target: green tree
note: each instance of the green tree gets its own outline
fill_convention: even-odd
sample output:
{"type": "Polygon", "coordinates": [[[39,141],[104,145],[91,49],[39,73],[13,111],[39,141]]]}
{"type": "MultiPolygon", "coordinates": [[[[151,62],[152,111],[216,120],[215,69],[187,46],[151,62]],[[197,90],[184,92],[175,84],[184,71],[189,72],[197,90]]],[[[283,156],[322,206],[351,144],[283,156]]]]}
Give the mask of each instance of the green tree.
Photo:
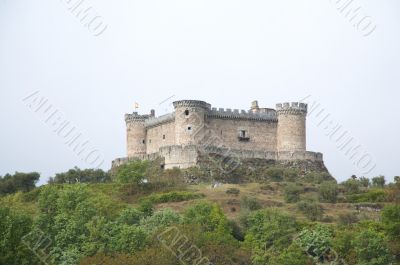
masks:
{"type": "Polygon", "coordinates": [[[359,192],[360,190],[360,183],[357,179],[353,179],[351,178],[341,184],[345,187],[344,188],[346,193],[350,194],[354,194],[359,192]]]}
{"type": "Polygon", "coordinates": [[[367,188],[370,186],[370,179],[365,177],[361,177],[359,180],[362,187],[367,188]]]}
{"type": "Polygon", "coordinates": [[[143,180],[145,177],[146,170],[148,167],[148,161],[135,160],[131,162],[120,166],[117,169],[116,177],[118,181],[122,183],[126,183],[141,184],[143,180]]]}
{"type": "Polygon", "coordinates": [[[74,168],[62,173],[57,173],[54,178],[50,178],[49,181],[50,184],[56,183],[59,184],[65,183],[69,184],[76,183],[100,183],[109,182],[111,181],[110,176],[107,172],[105,172],[101,169],[86,169],[82,170],[77,167],[74,167],[74,168]]]}
{"type": "Polygon", "coordinates": [[[382,222],[389,237],[393,239],[399,239],[400,237],[400,207],[399,203],[394,205],[386,205],[383,210],[381,216],[382,214],[382,222]]]}
{"type": "Polygon", "coordinates": [[[285,213],[280,212],[276,209],[266,209],[253,212],[247,217],[246,224],[247,232],[245,238],[245,242],[253,251],[252,260],[254,265],[268,264],[271,258],[290,246],[292,242],[292,239],[297,229],[297,224],[295,218],[285,213]]]}
{"type": "Polygon", "coordinates": [[[383,188],[385,184],[386,180],[385,182],[385,177],[381,175],[373,178],[372,179],[372,184],[374,187],[383,188]]]}
{"type": "Polygon", "coordinates": [[[0,195],[14,193],[18,191],[26,192],[30,191],[35,188],[35,184],[39,179],[40,178],[40,174],[36,172],[27,173],[17,172],[13,175],[8,174],[1,178],[0,176],[0,195]]]}
{"type": "Polygon", "coordinates": [[[283,251],[279,253],[279,255],[272,256],[268,264],[271,265],[283,265],[281,264],[288,265],[307,265],[311,263],[310,259],[304,251],[296,244],[291,244],[289,248],[284,250],[283,251]]]}
{"type": "Polygon", "coordinates": [[[39,264],[39,262],[36,258],[34,254],[23,242],[23,238],[31,232],[32,222],[31,218],[23,214],[17,213],[9,208],[0,206],[0,264],[15,265],[20,265],[39,264]]]}
{"type": "Polygon", "coordinates": [[[320,187],[319,190],[319,196],[321,201],[325,202],[336,203],[338,194],[338,188],[336,183],[332,182],[323,182],[320,187]]]}
{"type": "Polygon", "coordinates": [[[383,235],[382,234],[371,229],[367,229],[365,230],[361,230],[359,234],[355,238],[353,242],[358,258],[358,265],[385,265],[389,264],[392,260],[391,254],[388,249],[383,235]]]}

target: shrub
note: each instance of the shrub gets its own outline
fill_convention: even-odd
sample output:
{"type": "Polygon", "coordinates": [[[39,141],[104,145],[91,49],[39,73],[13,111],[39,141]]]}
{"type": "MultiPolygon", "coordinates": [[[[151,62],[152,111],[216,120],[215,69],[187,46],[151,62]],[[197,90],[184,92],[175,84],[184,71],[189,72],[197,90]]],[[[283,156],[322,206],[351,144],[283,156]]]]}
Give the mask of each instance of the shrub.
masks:
{"type": "Polygon", "coordinates": [[[329,252],[328,251],[331,246],[331,242],[333,235],[332,230],[328,226],[319,224],[315,227],[310,229],[311,228],[306,228],[301,231],[296,241],[310,256],[314,257],[314,261],[324,261],[325,259],[329,260],[328,256],[329,252]]]}
{"type": "Polygon", "coordinates": [[[338,190],[337,184],[332,182],[325,182],[321,184],[319,191],[319,196],[321,201],[325,202],[336,203],[337,200],[338,190]]]}
{"type": "Polygon", "coordinates": [[[400,238],[400,204],[395,204],[397,205],[386,205],[383,210],[382,213],[382,221],[384,225],[386,231],[389,237],[393,239],[397,239],[400,238]]]}
{"type": "Polygon", "coordinates": [[[324,213],[322,206],[318,203],[311,201],[302,201],[297,204],[298,209],[310,220],[313,221],[321,220],[323,216],[323,211],[324,213]]]}
{"type": "Polygon", "coordinates": [[[300,199],[300,195],[303,191],[303,188],[298,186],[298,185],[291,183],[287,185],[284,190],[284,197],[286,202],[289,203],[295,203],[299,201],[300,199]]]}
{"type": "Polygon", "coordinates": [[[358,264],[367,265],[371,265],[390,264],[392,258],[385,241],[384,237],[381,233],[377,232],[372,229],[367,229],[361,231],[352,242],[355,247],[356,252],[358,257],[358,264]]]}
{"type": "Polygon", "coordinates": [[[244,196],[241,200],[241,208],[243,209],[247,209],[251,211],[258,210],[262,208],[262,207],[257,198],[244,196]]]}
{"type": "Polygon", "coordinates": [[[159,194],[155,194],[144,198],[144,199],[141,200],[148,200],[155,204],[161,203],[174,202],[178,202],[196,199],[204,197],[204,195],[202,194],[197,194],[192,192],[184,191],[173,191],[171,192],[163,193],[159,194]]]}
{"type": "Polygon", "coordinates": [[[338,219],[338,221],[340,225],[344,225],[346,226],[351,225],[358,222],[360,220],[354,212],[351,213],[345,213],[339,214],[338,219]]]}
{"type": "Polygon", "coordinates": [[[348,179],[348,180],[342,183],[342,184],[344,188],[346,193],[350,194],[354,194],[359,192],[360,188],[360,182],[358,180],[354,179],[348,179]]]}
{"type": "Polygon", "coordinates": [[[236,188],[228,188],[226,191],[226,193],[231,195],[238,196],[240,192],[240,190],[236,188]]]}
{"type": "Polygon", "coordinates": [[[54,178],[50,178],[48,182],[50,183],[48,184],[55,184],[53,183],[59,184],[66,183],[70,184],[75,183],[99,183],[110,182],[111,180],[110,175],[106,172],[105,172],[101,169],[86,169],[82,170],[77,167],[74,167],[74,168],[62,173],[57,173],[54,178]]]}
{"type": "Polygon", "coordinates": [[[276,167],[271,167],[266,170],[266,174],[272,181],[276,181],[278,182],[283,180],[284,170],[282,168],[276,167]]]}
{"type": "Polygon", "coordinates": [[[388,196],[385,190],[379,189],[372,189],[374,190],[369,190],[366,192],[359,194],[354,194],[347,196],[347,202],[355,203],[372,202],[385,202],[388,200],[388,196]]]}

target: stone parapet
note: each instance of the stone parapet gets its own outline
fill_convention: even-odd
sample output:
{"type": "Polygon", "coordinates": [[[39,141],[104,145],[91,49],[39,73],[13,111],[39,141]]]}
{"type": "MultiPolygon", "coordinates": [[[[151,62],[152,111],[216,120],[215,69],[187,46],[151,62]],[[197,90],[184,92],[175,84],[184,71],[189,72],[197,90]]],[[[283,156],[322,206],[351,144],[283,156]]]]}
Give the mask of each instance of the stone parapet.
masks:
{"type": "Polygon", "coordinates": [[[170,122],[174,122],[175,120],[175,113],[170,113],[157,117],[152,117],[146,120],[145,123],[146,128],[157,126],[162,124],[170,122]]]}
{"type": "Polygon", "coordinates": [[[307,104],[303,103],[295,102],[291,102],[293,103],[280,103],[276,104],[276,110],[278,115],[283,114],[290,114],[294,115],[298,114],[301,115],[305,115],[307,112],[307,108],[308,108],[307,104]]]}
{"type": "Polygon", "coordinates": [[[208,103],[203,101],[195,100],[179,100],[181,101],[177,101],[173,102],[173,105],[175,108],[180,107],[198,107],[203,108],[208,110],[211,109],[211,105],[208,103]]]}

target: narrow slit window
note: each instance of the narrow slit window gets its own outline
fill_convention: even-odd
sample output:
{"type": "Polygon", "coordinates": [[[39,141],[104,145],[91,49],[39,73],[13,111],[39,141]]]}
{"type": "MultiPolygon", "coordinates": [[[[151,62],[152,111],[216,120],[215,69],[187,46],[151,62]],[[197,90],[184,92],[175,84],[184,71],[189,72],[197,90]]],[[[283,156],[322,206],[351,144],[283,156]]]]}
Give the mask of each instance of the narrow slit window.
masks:
{"type": "Polygon", "coordinates": [[[185,110],[184,114],[187,116],[189,115],[189,110],[185,110]]]}

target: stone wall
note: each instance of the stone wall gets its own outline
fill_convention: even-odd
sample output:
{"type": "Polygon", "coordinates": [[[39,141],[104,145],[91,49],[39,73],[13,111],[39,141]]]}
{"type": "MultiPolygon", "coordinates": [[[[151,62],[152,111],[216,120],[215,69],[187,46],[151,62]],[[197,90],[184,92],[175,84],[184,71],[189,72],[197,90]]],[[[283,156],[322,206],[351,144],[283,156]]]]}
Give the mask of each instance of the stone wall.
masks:
{"type": "Polygon", "coordinates": [[[198,154],[198,149],[196,146],[192,145],[183,146],[179,145],[175,145],[173,146],[169,146],[160,148],[159,154],[165,159],[165,168],[168,169],[176,167],[181,168],[187,168],[191,167],[196,166],[197,162],[198,154]]]}
{"type": "Polygon", "coordinates": [[[148,154],[157,153],[161,147],[175,145],[175,124],[173,120],[168,122],[167,122],[151,127],[147,128],[147,134],[146,138],[147,146],[147,152],[148,154]]]}
{"type": "Polygon", "coordinates": [[[216,118],[209,118],[207,122],[207,129],[209,129],[212,136],[217,137],[220,143],[218,145],[234,149],[247,150],[251,150],[276,151],[276,145],[277,123],[273,121],[251,120],[222,119],[216,118]],[[245,135],[249,139],[241,140],[239,139],[240,133],[241,130],[245,131],[245,135]]]}

